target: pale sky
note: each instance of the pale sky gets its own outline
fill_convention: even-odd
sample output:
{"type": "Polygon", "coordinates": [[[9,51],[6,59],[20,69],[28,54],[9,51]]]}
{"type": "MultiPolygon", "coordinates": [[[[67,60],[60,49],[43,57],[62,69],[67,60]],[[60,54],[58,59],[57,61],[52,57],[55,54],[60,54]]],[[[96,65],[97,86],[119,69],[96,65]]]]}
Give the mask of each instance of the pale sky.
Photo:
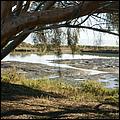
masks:
{"type": "MultiPolygon", "coordinates": [[[[80,34],[79,43],[81,45],[96,45],[96,42],[94,41],[99,41],[101,38],[101,46],[119,46],[119,36],[116,36],[111,34],[99,32],[91,30],[85,29],[84,28],[84,32],[81,28],[80,30],[80,34]]],[[[90,20],[88,20],[82,25],[88,26],[89,24],[91,25],[98,24],[98,22],[94,19],[90,17],[90,20]]],[[[31,43],[31,44],[33,43],[32,40],[31,33],[26,39],[24,42],[31,43]]],[[[84,20],[86,17],[86,16],[81,18],[84,20]]],[[[103,24],[102,26],[104,29],[105,25],[105,24],[103,24]]],[[[101,20],[100,22],[102,22],[101,20]]]]}
{"type": "MultiPolygon", "coordinates": [[[[117,36],[106,33],[101,33],[94,31],[94,34],[92,30],[87,30],[85,31],[81,31],[80,34],[79,44],[82,45],[95,45],[95,41],[99,39],[100,39],[100,33],[101,35],[101,43],[102,41],[101,45],[104,46],[119,46],[119,37],[117,36]]],[[[31,34],[25,39],[24,43],[25,42],[33,44],[31,34]]]]}

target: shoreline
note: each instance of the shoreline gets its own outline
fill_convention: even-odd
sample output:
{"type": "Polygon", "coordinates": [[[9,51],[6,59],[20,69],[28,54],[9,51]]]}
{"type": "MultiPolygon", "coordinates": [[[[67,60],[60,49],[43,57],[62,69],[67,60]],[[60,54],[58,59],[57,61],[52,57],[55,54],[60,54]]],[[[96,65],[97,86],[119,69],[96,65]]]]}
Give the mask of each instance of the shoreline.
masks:
{"type": "Polygon", "coordinates": [[[97,79],[95,80],[103,79],[107,80],[107,78],[110,79],[112,78],[116,80],[119,79],[119,59],[103,59],[90,59],[92,60],[86,59],[83,60],[77,59],[73,60],[60,60],[62,61],[57,60],[53,60],[52,63],[67,64],[71,66],[72,67],[79,68],[77,69],[63,68],[53,66],[49,66],[44,64],[36,63],[19,62],[11,61],[2,61],[1,64],[1,71],[5,71],[7,68],[11,68],[14,66],[16,69],[18,73],[23,74],[29,79],[38,79],[46,77],[53,80],[54,79],[61,79],[65,80],[70,83],[77,84],[81,81],[84,80],[88,80],[97,79]],[[89,70],[97,71],[95,70],[102,71],[103,71],[103,73],[90,75],[89,73],[89,70]],[[87,69],[88,70],[87,72],[83,70],[84,71],[78,69],[87,69]],[[109,77],[110,75],[111,77],[111,78],[109,77]],[[108,73],[105,73],[106,72],[108,73]]]}
{"type": "MultiPolygon", "coordinates": [[[[119,117],[119,108],[117,104],[119,100],[117,99],[115,95],[113,96],[109,95],[105,95],[98,93],[97,96],[92,93],[82,93],[80,90],[77,94],[77,89],[75,89],[75,88],[79,88],[80,83],[77,87],[78,80],[82,81],[84,77],[85,78],[89,80],[93,78],[96,79],[100,77],[104,79],[105,75],[109,75],[112,79],[111,72],[110,74],[102,74],[89,76],[85,75],[83,75],[83,73],[78,70],[52,67],[50,66],[37,63],[27,63],[23,62],[7,61],[3,61],[1,62],[2,72],[4,69],[6,73],[7,72],[6,70],[10,68],[15,68],[15,70],[21,74],[27,74],[29,78],[24,80],[24,78],[23,77],[22,82],[15,83],[11,81],[12,83],[13,84],[9,83],[2,82],[2,91],[1,114],[1,118],[4,119],[46,119],[53,118],[60,119],[58,118],[65,119],[78,119],[76,118],[85,119],[93,118],[96,119],[118,119],[119,117]],[[54,79],[49,80],[44,78],[44,79],[36,81],[30,79],[34,76],[42,77],[46,76],[50,77],[48,76],[54,77],[51,75],[58,76],[63,75],[62,79],[66,80],[65,83],[69,83],[67,88],[66,86],[61,84],[59,84],[58,80],[62,81],[61,79],[57,78],[55,78],[55,81],[50,81],[54,79]],[[111,102],[105,103],[108,100],[104,98],[109,98],[111,102]],[[73,87],[73,88],[69,87],[71,85],[72,83],[73,87]],[[55,91],[54,87],[59,90],[55,91]],[[116,103],[114,105],[110,104],[112,103],[116,103]],[[69,92],[65,91],[68,89],[69,92]],[[54,84],[49,84],[52,83],[54,84]]],[[[79,60],[65,61],[64,59],[63,63],[67,63],[70,65],[78,67],[87,67],[91,62],[97,64],[94,60],[90,61],[89,60],[85,60],[81,61],[79,60]],[[85,66],[80,66],[83,65],[85,66]]],[[[118,69],[118,60],[113,62],[113,64],[116,63],[114,69],[118,69]]],[[[116,89],[108,89],[111,90],[107,92],[110,94],[109,92],[114,93],[111,91],[118,90],[116,89]]],[[[112,63],[111,66],[105,66],[111,69],[112,69],[112,63]]],[[[113,74],[119,77],[118,73],[113,74]]],[[[99,65],[101,66],[99,61],[97,60],[99,65]]],[[[96,86],[96,83],[91,85],[96,86]]],[[[13,73],[14,75],[14,71],[12,71],[13,73]]],[[[119,78],[118,81],[116,82],[119,82],[119,78]]],[[[106,63],[104,60],[103,61],[106,63]]],[[[102,60],[101,63],[102,65],[102,60]]]]}

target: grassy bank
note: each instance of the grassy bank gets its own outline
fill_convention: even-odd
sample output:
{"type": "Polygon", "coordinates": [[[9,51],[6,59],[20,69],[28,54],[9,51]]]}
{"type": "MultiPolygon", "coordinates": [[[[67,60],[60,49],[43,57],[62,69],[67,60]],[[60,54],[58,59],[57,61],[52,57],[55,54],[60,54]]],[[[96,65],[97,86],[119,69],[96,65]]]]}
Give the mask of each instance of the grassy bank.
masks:
{"type": "Polygon", "coordinates": [[[18,74],[15,68],[14,69],[10,69],[3,73],[2,74],[2,117],[4,118],[16,118],[16,115],[20,117],[21,114],[26,114],[28,119],[28,114],[29,112],[29,117],[34,118],[68,118],[66,119],[73,118],[80,119],[84,118],[88,119],[95,118],[108,118],[112,119],[118,118],[118,110],[113,107],[118,107],[118,89],[112,89],[104,88],[102,84],[96,81],[89,81],[83,82],[76,87],[69,84],[62,80],[50,80],[46,78],[38,80],[29,80],[27,79],[23,76],[18,74]],[[13,117],[12,113],[15,113],[13,117]],[[10,112],[8,111],[13,111],[15,112],[10,112]]]}
{"type": "MultiPolygon", "coordinates": [[[[53,45],[49,44],[48,45],[40,44],[32,45],[24,43],[22,44],[15,49],[14,52],[30,52],[34,53],[32,52],[37,53],[44,54],[48,53],[47,54],[53,53],[51,54],[55,54],[57,50],[57,47],[53,45]]],[[[95,53],[99,53],[114,54],[119,54],[119,47],[109,46],[92,46],[80,45],[76,45],[76,47],[75,47],[73,52],[78,54],[81,53],[88,52],[95,53]]],[[[59,52],[61,53],[65,53],[68,54],[72,53],[72,51],[70,47],[66,45],[61,45],[60,48],[59,52]]]]}

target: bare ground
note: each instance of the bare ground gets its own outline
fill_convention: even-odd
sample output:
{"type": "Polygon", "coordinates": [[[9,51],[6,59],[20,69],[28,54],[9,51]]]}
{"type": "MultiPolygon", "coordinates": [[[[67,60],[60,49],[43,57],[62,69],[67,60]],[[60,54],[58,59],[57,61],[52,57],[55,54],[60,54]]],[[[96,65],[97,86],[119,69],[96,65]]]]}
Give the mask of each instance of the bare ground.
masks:
{"type": "MultiPolygon", "coordinates": [[[[11,84],[9,83],[3,83],[2,81],[1,86],[1,119],[119,119],[119,107],[117,106],[106,105],[102,105],[98,108],[95,107],[100,104],[101,103],[99,103],[95,101],[94,102],[88,101],[76,101],[70,100],[64,96],[63,95],[50,92],[42,91],[35,90],[22,85],[11,84]]],[[[15,62],[2,62],[1,67],[3,71],[7,69],[8,68],[15,66],[19,72],[27,74],[30,78],[33,76],[45,76],[53,74],[56,72],[56,75],[58,69],[48,66],[40,64],[23,63],[15,62]]],[[[85,63],[84,66],[82,66],[85,61],[81,61],[81,65],[79,60],[78,62],[77,60],[76,65],[73,62],[72,66],[76,66],[82,68],[86,68],[88,65],[90,68],[94,68],[93,67],[91,63],[96,63],[99,69],[97,70],[103,70],[104,68],[104,71],[109,70],[106,68],[108,68],[113,72],[118,69],[119,65],[118,66],[118,61],[115,61],[116,64],[112,64],[111,66],[104,66],[103,61],[98,61],[97,63],[93,61],[86,61],[86,65],[85,63]],[[101,65],[102,63],[103,67],[101,69],[101,65]]],[[[77,71],[70,69],[72,70],[62,69],[62,74],[68,75],[73,74],[74,77],[76,72],[77,71]]],[[[117,73],[113,73],[118,75],[118,71],[117,73]]],[[[66,61],[61,61],[64,62],[68,62],[66,61]]]]}
{"type": "Polygon", "coordinates": [[[98,108],[95,107],[100,103],[96,102],[91,102],[87,101],[87,102],[80,101],[76,101],[70,100],[64,96],[59,94],[38,90],[32,89],[28,87],[21,85],[19,85],[7,83],[2,82],[2,86],[1,107],[1,119],[118,119],[119,117],[119,108],[116,106],[107,105],[103,105],[98,108]]]}

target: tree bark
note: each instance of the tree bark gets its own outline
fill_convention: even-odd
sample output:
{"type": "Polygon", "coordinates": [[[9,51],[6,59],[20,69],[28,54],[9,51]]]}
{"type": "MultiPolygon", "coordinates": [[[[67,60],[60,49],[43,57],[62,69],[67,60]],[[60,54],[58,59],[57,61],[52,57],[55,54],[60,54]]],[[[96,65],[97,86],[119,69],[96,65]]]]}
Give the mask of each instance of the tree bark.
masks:
{"type": "Polygon", "coordinates": [[[3,27],[1,31],[1,37],[2,41],[1,42],[1,46],[3,46],[8,42],[7,39],[11,37],[11,36],[16,34],[25,29],[28,28],[34,27],[38,25],[43,25],[55,23],[65,21],[76,18],[77,17],[81,17],[85,15],[87,15],[93,11],[99,8],[100,6],[101,1],[97,1],[96,3],[96,1],[92,2],[90,0],[90,2],[86,4],[81,8],[78,7],[80,6],[74,6],[66,8],[62,8],[54,10],[46,10],[46,11],[30,13],[22,14],[20,16],[16,17],[12,17],[12,19],[8,19],[5,21],[6,23],[3,27]]]}
{"type": "MultiPolygon", "coordinates": [[[[11,4],[10,1],[2,1],[1,8],[1,17],[2,21],[1,28],[1,48],[3,48],[7,45],[11,38],[22,31],[23,31],[30,28],[34,29],[34,27],[39,26],[43,26],[48,24],[52,24],[64,21],[67,21],[75,18],[80,17],[87,15],[88,15],[91,13],[101,13],[108,12],[106,13],[116,12],[117,9],[118,11],[118,7],[117,2],[119,5],[119,1],[115,2],[115,3],[112,8],[112,10],[110,10],[110,7],[107,7],[107,9],[101,6],[107,1],[85,1],[83,6],[77,5],[71,6],[71,7],[55,9],[51,10],[45,10],[51,7],[56,2],[52,1],[49,1],[45,2],[45,7],[44,5],[43,11],[38,12],[38,11],[31,13],[25,12],[27,13],[22,13],[18,16],[12,16],[10,15],[11,9],[13,5],[13,1],[11,4]],[[4,12],[7,10],[8,10],[8,12],[4,12]]],[[[27,33],[22,36],[18,36],[13,42],[4,49],[2,49],[2,58],[6,55],[18,45],[30,34],[27,33]],[[7,50],[7,51],[4,50],[8,49],[7,50]],[[6,54],[3,54],[4,53],[6,54]]],[[[29,7],[27,6],[26,6],[27,8],[29,7]]],[[[15,3],[14,6],[16,3],[15,1],[15,3]]]]}
{"type": "Polygon", "coordinates": [[[3,22],[5,18],[10,15],[10,14],[12,10],[12,5],[11,1],[1,1],[1,19],[3,22]]]}
{"type": "MultiPolygon", "coordinates": [[[[29,34],[30,33],[24,33],[24,31],[21,35],[15,38],[14,39],[12,42],[3,49],[1,51],[1,60],[6,56],[13,50],[24,40],[25,40],[25,37],[26,39],[29,34]]],[[[45,6],[44,9],[45,10],[50,9],[55,3],[55,1],[48,1],[45,6]]],[[[29,2],[25,4],[27,5],[27,8],[29,3],[29,2]]],[[[37,7],[35,11],[39,9],[37,7]]],[[[28,30],[34,29],[35,28],[32,28],[28,30]]],[[[22,12],[24,12],[23,10],[22,12]]],[[[26,10],[26,7],[25,8],[26,10]]]]}

